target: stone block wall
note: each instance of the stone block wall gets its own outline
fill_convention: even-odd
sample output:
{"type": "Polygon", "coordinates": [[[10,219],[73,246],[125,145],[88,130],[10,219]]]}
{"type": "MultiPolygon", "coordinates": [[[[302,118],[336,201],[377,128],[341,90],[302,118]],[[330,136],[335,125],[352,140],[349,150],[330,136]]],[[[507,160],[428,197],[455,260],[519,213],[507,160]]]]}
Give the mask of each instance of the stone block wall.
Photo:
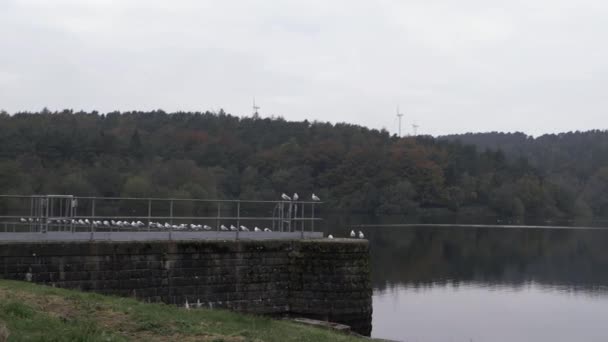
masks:
{"type": "Polygon", "coordinates": [[[88,242],[0,243],[0,277],[114,295],[129,296],[148,301],[184,305],[222,308],[257,314],[298,316],[332,321],[349,325],[357,332],[368,336],[371,331],[372,295],[368,243],[362,240],[243,240],[239,241],[200,241],[88,242]]]}

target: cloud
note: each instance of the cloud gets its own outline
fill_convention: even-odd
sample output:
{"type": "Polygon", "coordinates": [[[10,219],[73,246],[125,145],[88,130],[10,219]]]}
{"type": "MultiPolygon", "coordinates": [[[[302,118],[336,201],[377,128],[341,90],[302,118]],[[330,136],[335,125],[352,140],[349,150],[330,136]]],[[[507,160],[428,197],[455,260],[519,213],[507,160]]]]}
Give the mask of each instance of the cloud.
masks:
{"type": "Polygon", "coordinates": [[[45,107],[109,111],[137,109],[201,110],[222,108],[237,115],[249,114],[253,95],[261,105],[263,115],[281,115],[289,119],[311,119],[351,122],[396,131],[395,108],[399,103],[406,116],[404,130],[415,120],[423,133],[440,134],[469,131],[519,130],[534,134],[575,129],[607,128],[606,103],[601,90],[606,88],[608,47],[602,43],[608,27],[604,22],[608,8],[602,1],[582,0],[573,5],[571,1],[462,1],[416,0],[404,2],[388,0],[370,1],[244,1],[76,0],[11,0],[0,3],[0,66],[0,106],[9,111],[36,110],[45,107]]]}

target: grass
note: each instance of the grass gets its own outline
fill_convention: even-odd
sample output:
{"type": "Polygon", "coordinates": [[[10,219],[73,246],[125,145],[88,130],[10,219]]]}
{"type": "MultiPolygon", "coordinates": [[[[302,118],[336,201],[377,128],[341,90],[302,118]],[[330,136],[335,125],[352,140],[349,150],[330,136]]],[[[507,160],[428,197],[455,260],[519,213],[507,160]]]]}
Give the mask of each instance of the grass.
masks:
{"type": "Polygon", "coordinates": [[[363,339],[331,331],[263,317],[235,313],[223,310],[195,309],[188,310],[169,305],[143,303],[133,299],[102,295],[55,288],[23,282],[0,280],[0,342],[5,340],[5,334],[9,334],[8,341],[80,341],[84,342],[139,341],[197,341],[214,342],[309,341],[313,342],[332,341],[362,341],[363,339]]]}

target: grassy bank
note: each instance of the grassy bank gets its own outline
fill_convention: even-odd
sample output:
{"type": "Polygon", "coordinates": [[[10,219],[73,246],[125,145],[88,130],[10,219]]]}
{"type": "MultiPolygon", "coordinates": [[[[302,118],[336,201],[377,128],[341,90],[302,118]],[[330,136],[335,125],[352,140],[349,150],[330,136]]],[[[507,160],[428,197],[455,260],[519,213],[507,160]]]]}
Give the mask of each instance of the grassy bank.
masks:
{"type": "Polygon", "coordinates": [[[136,300],[61,289],[21,282],[0,280],[0,342],[4,332],[8,329],[9,341],[205,341],[211,342],[256,341],[358,341],[362,339],[330,331],[262,317],[238,314],[221,310],[195,309],[188,310],[169,305],[143,303],[136,300]]]}

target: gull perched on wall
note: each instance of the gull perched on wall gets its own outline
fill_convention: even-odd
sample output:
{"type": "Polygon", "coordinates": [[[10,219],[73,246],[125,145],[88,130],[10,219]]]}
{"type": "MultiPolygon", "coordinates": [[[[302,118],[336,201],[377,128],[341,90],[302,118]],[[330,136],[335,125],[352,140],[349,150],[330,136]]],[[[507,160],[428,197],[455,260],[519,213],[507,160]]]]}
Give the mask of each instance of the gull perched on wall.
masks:
{"type": "Polygon", "coordinates": [[[313,193],[311,197],[313,201],[320,201],[320,198],[313,193]]]}
{"type": "Polygon", "coordinates": [[[281,195],[281,196],[283,200],[290,201],[291,201],[291,198],[284,193],[281,195]]]}

